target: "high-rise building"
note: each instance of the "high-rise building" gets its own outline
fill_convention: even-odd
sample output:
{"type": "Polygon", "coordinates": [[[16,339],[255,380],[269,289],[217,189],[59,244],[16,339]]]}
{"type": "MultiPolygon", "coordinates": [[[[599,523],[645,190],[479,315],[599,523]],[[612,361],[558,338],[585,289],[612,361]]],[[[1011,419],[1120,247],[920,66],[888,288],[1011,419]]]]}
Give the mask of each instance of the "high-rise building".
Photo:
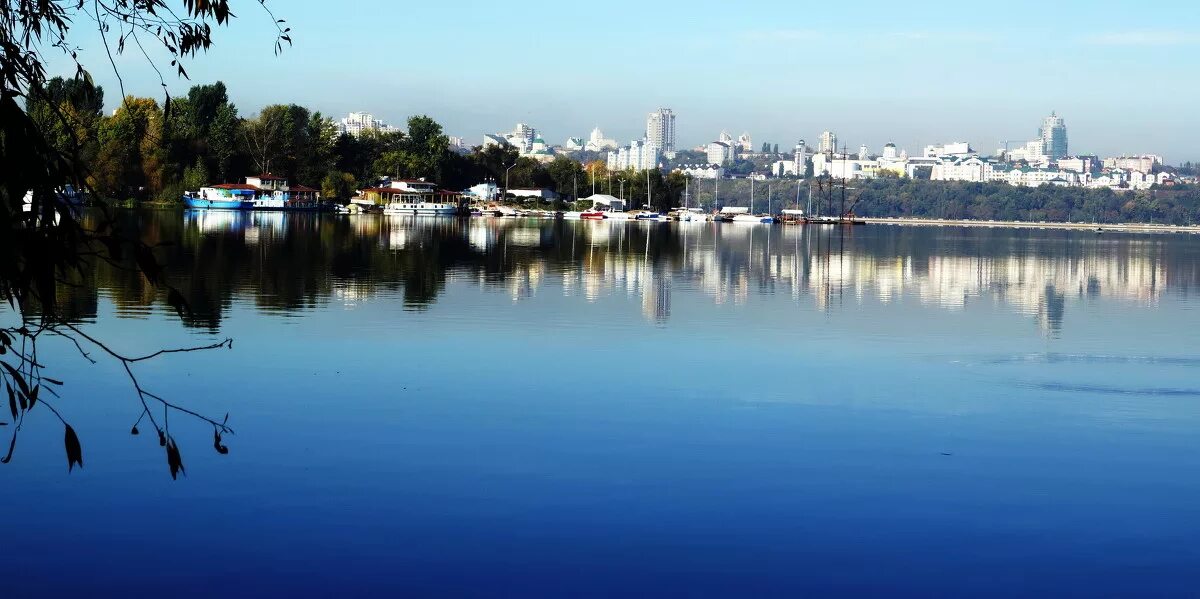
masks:
{"type": "Polygon", "coordinates": [[[676,145],[675,116],[672,110],[668,108],[660,108],[656,111],[649,113],[646,126],[646,139],[649,145],[656,146],[669,157],[674,157],[676,145]]]}
{"type": "Polygon", "coordinates": [[[868,160],[869,156],[869,150],[866,144],[862,144],[859,149],[858,156],[859,160],[868,160]]]}
{"type": "Polygon", "coordinates": [[[1044,119],[1039,133],[1043,147],[1043,154],[1054,160],[1068,156],[1068,143],[1067,130],[1063,119],[1052,112],[1052,114],[1044,119]]]}
{"type": "Polygon", "coordinates": [[[827,153],[835,153],[837,150],[837,138],[835,134],[829,131],[825,131],[821,135],[818,142],[817,152],[822,154],[827,153]]]}

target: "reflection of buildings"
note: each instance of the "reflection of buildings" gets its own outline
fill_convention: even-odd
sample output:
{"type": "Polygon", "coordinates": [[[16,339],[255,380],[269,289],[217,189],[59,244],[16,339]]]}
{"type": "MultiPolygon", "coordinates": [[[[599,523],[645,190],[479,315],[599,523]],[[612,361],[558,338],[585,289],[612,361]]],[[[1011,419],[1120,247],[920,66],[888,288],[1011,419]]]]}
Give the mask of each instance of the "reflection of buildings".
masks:
{"type": "MultiPolygon", "coordinates": [[[[203,326],[218,327],[233,298],[251,298],[258,309],[282,311],[307,310],[329,301],[352,305],[401,294],[407,307],[420,308],[438,300],[450,280],[500,291],[517,302],[546,291],[589,302],[620,301],[652,323],[668,322],[679,297],[698,296],[716,305],[744,304],[759,296],[774,295],[824,311],[866,303],[886,304],[904,300],[954,312],[979,301],[993,302],[1038,321],[1048,332],[1060,328],[1075,300],[1110,299],[1133,305],[1153,305],[1169,290],[1190,290],[1200,284],[1200,271],[1171,237],[1120,235],[1098,237],[1079,232],[1016,232],[1008,230],[958,230],[875,226],[843,233],[835,228],[743,226],[706,223],[665,224],[486,218],[471,219],[250,213],[197,211],[182,218],[152,214],[140,230],[177,244],[162,253],[169,273],[180,273],[177,284],[195,297],[193,308],[206,319],[203,326]]],[[[116,272],[97,277],[99,289],[120,291],[122,309],[132,314],[157,302],[154,290],[126,291],[132,284],[116,272]]],[[[64,289],[65,302],[84,293],[64,289]]]]}

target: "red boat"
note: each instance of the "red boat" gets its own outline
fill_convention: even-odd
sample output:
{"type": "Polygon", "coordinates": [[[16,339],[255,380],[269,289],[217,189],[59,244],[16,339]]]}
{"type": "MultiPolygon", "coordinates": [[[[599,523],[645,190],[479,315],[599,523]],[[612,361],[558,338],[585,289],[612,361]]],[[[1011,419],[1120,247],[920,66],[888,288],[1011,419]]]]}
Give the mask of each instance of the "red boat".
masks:
{"type": "Polygon", "coordinates": [[[606,218],[604,212],[597,210],[588,210],[580,213],[580,219],[587,220],[602,220],[606,218]]]}

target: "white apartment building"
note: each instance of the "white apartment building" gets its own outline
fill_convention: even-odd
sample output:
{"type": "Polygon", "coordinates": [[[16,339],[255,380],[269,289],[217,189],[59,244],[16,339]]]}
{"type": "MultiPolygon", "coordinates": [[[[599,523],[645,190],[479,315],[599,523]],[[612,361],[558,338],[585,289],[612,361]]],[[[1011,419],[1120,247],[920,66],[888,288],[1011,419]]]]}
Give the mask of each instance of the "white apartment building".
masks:
{"type": "Polygon", "coordinates": [[[660,108],[656,111],[649,113],[646,126],[646,138],[647,142],[660,148],[668,158],[673,158],[676,150],[675,115],[670,108],[660,108]]]}
{"type": "Polygon", "coordinates": [[[380,120],[374,118],[373,114],[362,112],[350,112],[347,117],[341,119],[335,124],[338,134],[349,134],[357,137],[366,131],[375,131],[383,133],[398,132],[399,128],[391,126],[380,120]]]}
{"type": "Polygon", "coordinates": [[[708,163],[716,165],[724,165],[725,163],[733,160],[735,156],[734,148],[729,143],[722,141],[715,141],[708,144],[705,149],[708,163]]]}
{"type": "Polygon", "coordinates": [[[1143,156],[1131,156],[1111,157],[1103,159],[1103,167],[1148,173],[1152,172],[1156,163],[1161,165],[1161,158],[1154,156],[1145,155],[1143,156]]]}
{"type": "Polygon", "coordinates": [[[649,170],[657,167],[661,151],[657,145],[650,144],[643,140],[633,140],[629,146],[622,147],[615,151],[608,152],[606,165],[609,170],[623,170],[631,168],[635,170],[649,170]]]}
{"type": "Polygon", "coordinates": [[[820,136],[818,143],[817,152],[821,154],[836,153],[837,149],[837,138],[835,134],[829,131],[824,131],[820,136]]]}
{"type": "Polygon", "coordinates": [[[944,156],[933,168],[930,179],[936,181],[955,181],[984,182],[989,180],[991,165],[977,156],[957,159],[944,156]]]}
{"type": "Polygon", "coordinates": [[[834,178],[857,179],[877,178],[880,168],[878,161],[852,159],[847,156],[835,155],[832,159],[828,154],[816,153],[812,158],[814,176],[828,175],[834,178]]]}

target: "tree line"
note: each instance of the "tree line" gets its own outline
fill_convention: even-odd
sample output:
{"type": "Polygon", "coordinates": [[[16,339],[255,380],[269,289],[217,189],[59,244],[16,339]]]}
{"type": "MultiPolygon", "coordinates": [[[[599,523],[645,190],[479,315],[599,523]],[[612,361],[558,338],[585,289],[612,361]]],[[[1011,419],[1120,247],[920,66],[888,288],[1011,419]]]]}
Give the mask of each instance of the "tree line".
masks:
{"type": "MultiPolygon", "coordinates": [[[[425,178],[453,191],[486,181],[513,188],[540,188],[555,191],[563,204],[591,194],[593,180],[614,178],[629,181],[627,194],[636,206],[644,206],[646,177],[633,172],[609,173],[598,160],[588,164],[561,155],[547,164],[521,155],[512,146],[494,145],[461,152],[452,149],[441,125],[427,115],[412,116],[403,132],[364,131],[359,135],[339,134],[331,118],[298,104],[272,104],[251,116],[240,115],[222,82],[193,86],[185,96],[162,102],[146,97],[126,96],[111,114],[104,114],[104,90],[85,75],[71,78],[56,77],[28,96],[26,112],[61,153],[76,153],[88,168],[90,188],[105,198],[126,205],[179,202],[184,192],[209,184],[241,182],[244,177],[267,172],[286,177],[292,182],[320,189],[324,198],[346,201],[358,189],[375,185],[383,178],[425,178]]],[[[650,178],[652,205],[664,209],[674,205],[683,188],[682,177],[654,170],[650,178]]]]}

